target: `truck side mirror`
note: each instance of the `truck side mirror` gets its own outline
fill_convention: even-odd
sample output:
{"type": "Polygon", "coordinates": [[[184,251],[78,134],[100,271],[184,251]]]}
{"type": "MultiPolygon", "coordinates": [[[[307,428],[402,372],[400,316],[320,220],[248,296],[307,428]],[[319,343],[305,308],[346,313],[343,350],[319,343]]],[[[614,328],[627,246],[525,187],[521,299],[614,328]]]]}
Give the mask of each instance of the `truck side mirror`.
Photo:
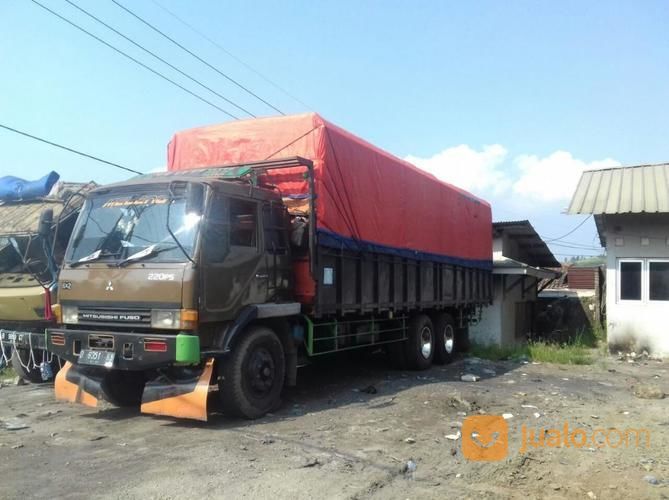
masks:
{"type": "Polygon", "coordinates": [[[50,236],[53,223],[53,209],[49,208],[43,210],[40,215],[38,226],[38,234],[45,238],[50,236]]]}
{"type": "Polygon", "coordinates": [[[204,208],[205,193],[204,189],[204,185],[196,183],[188,183],[186,190],[186,214],[195,213],[193,214],[202,215],[204,208]]]}

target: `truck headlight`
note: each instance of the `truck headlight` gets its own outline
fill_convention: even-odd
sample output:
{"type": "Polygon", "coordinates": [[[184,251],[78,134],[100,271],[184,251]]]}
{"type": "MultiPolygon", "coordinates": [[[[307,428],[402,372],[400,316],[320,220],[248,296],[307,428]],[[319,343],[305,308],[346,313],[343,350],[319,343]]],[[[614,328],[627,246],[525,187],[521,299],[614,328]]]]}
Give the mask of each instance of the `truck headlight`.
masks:
{"type": "Polygon", "coordinates": [[[78,316],[79,314],[77,306],[64,305],[61,309],[62,317],[62,323],[67,324],[78,324],[78,316]]]}
{"type": "Polygon", "coordinates": [[[151,327],[157,329],[182,329],[191,330],[196,328],[198,319],[198,314],[197,310],[185,309],[180,310],[160,309],[155,309],[151,311],[151,327]]]}
{"type": "Polygon", "coordinates": [[[151,315],[151,327],[158,329],[176,329],[180,328],[180,310],[152,310],[151,315]]]}

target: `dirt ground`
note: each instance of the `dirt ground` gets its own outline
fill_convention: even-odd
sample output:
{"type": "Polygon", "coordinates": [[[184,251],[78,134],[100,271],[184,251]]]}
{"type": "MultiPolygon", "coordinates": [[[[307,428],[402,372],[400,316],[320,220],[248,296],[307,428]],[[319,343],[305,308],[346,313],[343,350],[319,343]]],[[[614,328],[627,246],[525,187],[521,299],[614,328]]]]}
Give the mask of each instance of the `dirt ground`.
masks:
{"type": "Polygon", "coordinates": [[[669,393],[669,363],[654,361],[629,362],[608,358],[589,366],[567,366],[462,360],[421,373],[389,371],[381,357],[365,360],[343,358],[301,370],[298,387],[287,392],[281,410],[255,422],[231,420],[217,414],[206,424],[140,415],[137,411],[113,408],[96,410],[54,401],[51,386],[6,386],[0,389],[0,498],[178,498],[182,497],[269,498],[554,498],[669,498],[669,416],[667,399],[646,399],[658,391],[669,393]],[[565,420],[570,427],[584,430],[644,428],[650,432],[650,446],[631,444],[627,447],[532,447],[521,453],[522,425],[532,429],[563,428],[565,420]],[[459,427],[466,416],[507,413],[510,430],[508,458],[495,462],[475,462],[463,457],[459,427]],[[481,375],[478,382],[461,382],[463,372],[481,375]]]}

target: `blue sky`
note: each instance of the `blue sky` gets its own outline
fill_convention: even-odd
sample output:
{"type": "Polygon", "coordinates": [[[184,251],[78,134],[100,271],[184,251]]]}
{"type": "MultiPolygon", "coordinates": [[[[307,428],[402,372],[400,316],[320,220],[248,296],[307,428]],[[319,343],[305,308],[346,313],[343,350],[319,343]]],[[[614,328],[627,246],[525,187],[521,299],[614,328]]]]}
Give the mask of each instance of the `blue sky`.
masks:
{"type": "MultiPolygon", "coordinates": [[[[622,2],[618,1],[565,2],[343,1],[236,2],[157,0],[332,121],[402,157],[409,157],[422,167],[493,202],[494,219],[530,219],[543,236],[558,237],[573,228],[581,219],[560,214],[583,168],[669,161],[666,123],[669,109],[669,1],[622,2]]],[[[177,89],[57,19],[28,0],[6,0],[0,3],[2,77],[0,81],[0,122],[146,172],[164,165],[166,145],[175,130],[229,120],[227,116],[177,89]]],[[[128,177],[124,173],[0,130],[1,173],[35,178],[54,168],[64,179],[108,182],[128,177]]],[[[272,111],[167,42],[107,0],[76,0],[76,3],[257,115],[271,115],[272,111]]],[[[150,0],[121,1],[286,113],[306,111],[304,107],[177,22],[150,0]]],[[[63,0],[39,1],[205,96],[205,92],[81,14],[63,0]]],[[[566,240],[588,246],[595,242],[595,227],[590,221],[566,240]]],[[[552,246],[557,254],[591,252],[552,246]]]]}

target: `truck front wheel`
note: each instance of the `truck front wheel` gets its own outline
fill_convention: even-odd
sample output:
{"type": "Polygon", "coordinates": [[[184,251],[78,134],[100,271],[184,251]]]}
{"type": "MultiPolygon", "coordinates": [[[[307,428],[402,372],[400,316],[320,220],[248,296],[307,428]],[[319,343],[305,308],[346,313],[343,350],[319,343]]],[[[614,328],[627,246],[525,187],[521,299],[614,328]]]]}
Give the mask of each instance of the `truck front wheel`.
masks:
{"type": "Polygon", "coordinates": [[[219,361],[219,390],[223,409],[226,414],[252,419],[261,417],[278,405],[285,378],[285,358],[281,341],[273,331],[266,327],[256,326],[247,331],[233,348],[230,356],[219,361]]]}
{"type": "Polygon", "coordinates": [[[119,407],[130,407],[139,406],[142,401],[142,396],[145,384],[145,377],[144,372],[130,371],[113,370],[104,373],[100,388],[103,399],[119,407]]]}

